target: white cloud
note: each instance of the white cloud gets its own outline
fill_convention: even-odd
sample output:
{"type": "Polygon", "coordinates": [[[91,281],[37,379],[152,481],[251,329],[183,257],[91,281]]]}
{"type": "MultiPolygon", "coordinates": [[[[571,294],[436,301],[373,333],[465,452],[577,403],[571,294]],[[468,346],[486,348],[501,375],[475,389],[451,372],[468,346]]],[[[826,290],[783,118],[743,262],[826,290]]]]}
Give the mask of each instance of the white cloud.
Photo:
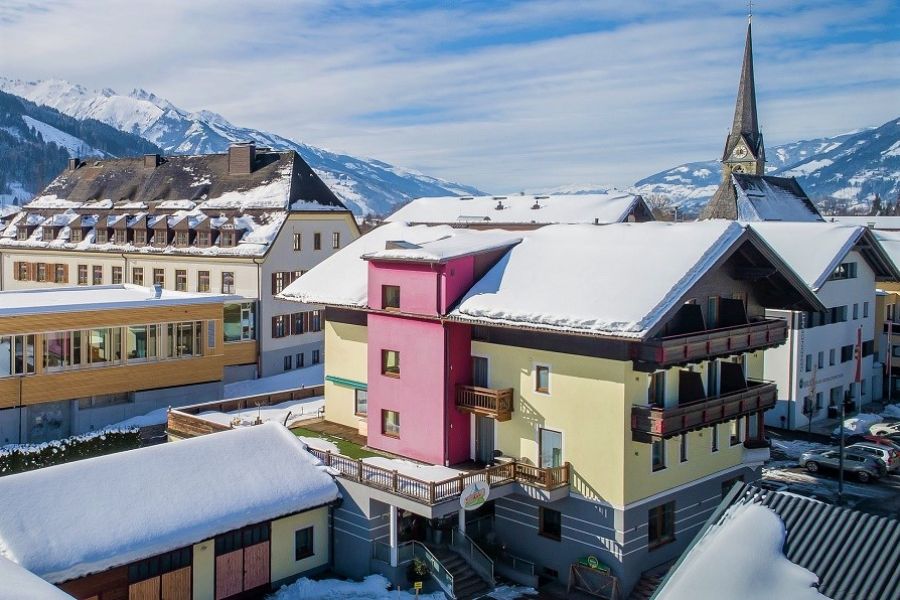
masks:
{"type": "MultiPolygon", "coordinates": [[[[739,2],[724,10],[718,2],[518,2],[508,5],[456,2],[427,10],[403,10],[407,3],[373,0],[366,2],[243,3],[206,0],[146,3],[73,0],[42,10],[0,11],[0,69],[4,74],[29,79],[60,77],[94,87],[144,87],[188,109],[210,108],[237,124],[270,130],[314,145],[369,156],[499,192],[589,180],[623,185],[679,162],[716,157],[730,121],[744,38],[739,2]],[[535,34],[536,26],[577,20],[597,25],[553,38],[535,34]]],[[[753,21],[761,118],[768,143],[837,132],[892,119],[900,102],[900,42],[879,36],[878,21],[890,17],[890,5],[882,0],[855,3],[772,0],[753,21]],[[859,43],[870,30],[874,41],[859,43]]]]}

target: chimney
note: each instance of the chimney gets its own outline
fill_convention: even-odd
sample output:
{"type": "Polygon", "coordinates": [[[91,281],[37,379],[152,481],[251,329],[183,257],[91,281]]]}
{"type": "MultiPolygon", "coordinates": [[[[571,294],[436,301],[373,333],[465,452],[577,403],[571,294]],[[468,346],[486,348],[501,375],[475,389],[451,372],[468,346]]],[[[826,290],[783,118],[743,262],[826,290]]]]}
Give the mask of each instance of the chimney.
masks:
{"type": "Polygon", "coordinates": [[[255,145],[252,141],[251,142],[236,143],[229,146],[228,153],[228,174],[248,174],[252,173],[255,159],[255,145]]]}
{"type": "Polygon", "coordinates": [[[157,283],[155,283],[153,287],[154,289],[154,294],[153,298],[156,299],[160,299],[162,295],[163,288],[161,284],[157,283]]]}
{"type": "Polygon", "coordinates": [[[77,158],[70,158],[68,161],[68,169],[69,171],[73,171],[77,169],[82,164],[80,159],[76,157],[77,158]]]}
{"type": "Polygon", "coordinates": [[[160,165],[160,154],[145,154],[143,158],[143,164],[144,168],[154,168],[160,165]]]}

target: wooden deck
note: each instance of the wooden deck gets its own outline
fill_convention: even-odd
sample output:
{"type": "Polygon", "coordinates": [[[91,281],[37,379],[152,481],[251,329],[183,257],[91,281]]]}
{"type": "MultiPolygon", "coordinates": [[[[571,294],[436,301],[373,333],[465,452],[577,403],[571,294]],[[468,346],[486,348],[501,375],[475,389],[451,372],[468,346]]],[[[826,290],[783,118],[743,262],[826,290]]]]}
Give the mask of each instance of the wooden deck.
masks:
{"type": "Polygon", "coordinates": [[[298,423],[298,426],[321,434],[348,441],[363,447],[367,446],[367,437],[359,434],[356,428],[351,427],[328,421],[322,418],[318,418],[298,423]]]}

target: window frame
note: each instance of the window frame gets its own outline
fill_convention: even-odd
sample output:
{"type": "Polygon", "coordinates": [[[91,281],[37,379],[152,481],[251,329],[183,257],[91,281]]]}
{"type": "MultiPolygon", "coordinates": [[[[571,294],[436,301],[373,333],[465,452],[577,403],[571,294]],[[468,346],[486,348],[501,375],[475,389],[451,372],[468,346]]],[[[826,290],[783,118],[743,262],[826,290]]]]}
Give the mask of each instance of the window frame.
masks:
{"type": "Polygon", "coordinates": [[[660,439],[651,441],[651,472],[654,473],[666,470],[667,466],[667,456],[666,439],[660,439]],[[661,450],[657,453],[657,449],[661,450]]]}
{"type": "Polygon", "coordinates": [[[314,526],[309,526],[295,531],[294,542],[295,549],[294,556],[295,562],[298,561],[315,556],[315,530],[314,526]],[[301,552],[300,539],[301,534],[308,534],[308,546],[302,546],[303,552],[301,552]]]}
{"type": "MultiPolygon", "coordinates": [[[[539,506],[538,534],[543,537],[556,541],[562,541],[562,512],[551,508],[539,506]],[[557,519],[551,531],[547,526],[548,522],[547,515],[555,514],[557,519]],[[558,531],[556,530],[558,526],[558,531]]],[[[554,522],[551,518],[550,523],[554,522]]]]}
{"type": "Polygon", "coordinates": [[[385,409],[381,409],[381,432],[382,436],[397,439],[401,438],[401,423],[399,411],[385,409]],[[391,415],[396,415],[396,426],[395,424],[396,431],[389,431],[387,418],[391,415]]]}
{"type": "Polygon", "coordinates": [[[332,232],[332,249],[340,249],[341,245],[340,238],[340,232],[332,232]]]}
{"type": "Polygon", "coordinates": [[[654,507],[648,510],[648,527],[647,538],[648,542],[647,546],[649,551],[652,551],[676,541],[676,522],[675,524],[676,511],[675,500],[654,507]],[[655,539],[651,539],[651,532],[654,522],[659,532],[655,539]]]}
{"type": "Polygon", "coordinates": [[[368,411],[367,390],[358,389],[354,389],[354,415],[360,417],[367,417],[368,411]],[[360,393],[365,394],[365,399],[363,403],[365,407],[365,410],[360,411],[360,393]]]}
{"type": "Polygon", "coordinates": [[[550,395],[551,391],[551,368],[549,364],[535,363],[533,367],[534,372],[533,389],[534,393],[544,395],[550,395]],[[542,387],[540,384],[541,372],[546,372],[546,385],[542,387]]]}
{"type": "Polygon", "coordinates": [[[400,311],[401,307],[401,291],[399,285],[386,284],[382,284],[381,288],[382,304],[381,306],[382,310],[391,311],[400,311]],[[393,300],[394,295],[396,299],[396,305],[393,302],[389,303],[389,300],[393,300]]]}
{"type": "Polygon", "coordinates": [[[384,376],[399,379],[401,376],[400,352],[396,350],[386,349],[381,349],[381,374],[384,376]],[[388,357],[392,354],[396,355],[395,366],[389,366],[388,361],[388,357]]]}
{"type": "Polygon", "coordinates": [[[302,232],[294,232],[292,238],[292,243],[293,251],[298,252],[302,251],[302,232]]]}
{"type": "Polygon", "coordinates": [[[313,250],[321,250],[321,233],[319,232],[314,232],[313,237],[313,250]]]}

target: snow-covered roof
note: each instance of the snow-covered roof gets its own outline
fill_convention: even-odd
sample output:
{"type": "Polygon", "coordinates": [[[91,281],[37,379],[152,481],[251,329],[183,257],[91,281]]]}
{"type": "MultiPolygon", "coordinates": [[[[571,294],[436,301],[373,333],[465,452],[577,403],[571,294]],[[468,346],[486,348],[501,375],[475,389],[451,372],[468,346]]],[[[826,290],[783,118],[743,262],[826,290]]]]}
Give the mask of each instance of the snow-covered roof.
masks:
{"type": "Polygon", "coordinates": [[[191,544],[237,528],[320,506],[337,500],[340,492],[331,477],[295,436],[278,423],[258,425],[1,477],[0,487],[0,554],[48,581],[57,583],[108,569],[191,544]],[[114,493],[98,494],[98,490],[109,489],[112,481],[114,493]]]}
{"type": "Polygon", "coordinates": [[[522,238],[509,232],[498,230],[485,231],[469,230],[454,230],[453,232],[437,239],[414,244],[403,240],[387,241],[385,248],[364,254],[363,258],[367,260],[437,262],[445,262],[452,259],[509,247],[520,242],[522,238]]]}
{"type": "Polygon", "coordinates": [[[701,219],[725,219],[745,221],[819,221],[823,220],[815,205],[793,177],[762,176],[739,173],[732,173],[730,180],[723,181],[701,213],[701,219]]]}
{"type": "MultiPolygon", "coordinates": [[[[611,191],[600,194],[556,195],[463,196],[427,197],[415,199],[387,217],[385,221],[398,222],[441,224],[570,224],[611,223],[625,221],[637,205],[644,203],[640,196],[620,191],[611,191]]],[[[644,213],[649,216],[651,211],[643,204],[644,213]]]]}
{"type": "Polygon", "coordinates": [[[827,218],[830,221],[834,221],[846,224],[863,226],[879,230],[887,230],[900,231],[900,216],[836,216],[827,218]]]}
{"type": "Polygon", "coordinates": [[[802,223],[798,222],[756,222],[748,224],[774,251],[778,253],[814,292],[820,289],[851,250],[858,247],[880,279],[895,279],[898,275],[894,264],[869,230],[863,227],[835,222],[802,223]]]}
{"type": "Polygon", "coordinates": [[[0,556],[0,600],[74,600],[72,596],[66,593],[59,588],[44,580],[11,561],[0,556]]]}
{"type": "Polygon", "coordinates": [[[683,301],[682,297],[744,234],[744,228],[735,222],[713,221],[674,224],[660,222],[595,226],[548,226],[529,233],[520,244],[514,247],[468,291],[451,315],[469,321],[536,327],[567,331],[641,338],[672,308],[683,301]]]}
{"type": "Polygon", "coordinates": [[[164,306],[195,304],[222,303],[234,296],[219,294],[185,292],[162,289],[160,298],[154,298],[155,290],[151,287],[144,287],[131,284],[116,284],[118,285],[41,288],[0,291],[0,317],[52,313],[164,306]]]}
{"type": "MultiPolygon", "coordinates": [[[[367,268],[366,256],[385,250],[386,243],[400,241],[424,247],[443,239],[446,247],[451,245],[453,239],[463,236],[470,242],[482,236],[496,244],[495,231],[476,231],[457,229],[444,225],[433,226],[423,225],[413,226],[398,222],[386,224],[373,230],[326,259],[283,290],[279,297],[310,303],[363,307],[367,306],[367,268]]],[[[510,237],[512,243],[522,236],[499,232],[510,237]]]]}

